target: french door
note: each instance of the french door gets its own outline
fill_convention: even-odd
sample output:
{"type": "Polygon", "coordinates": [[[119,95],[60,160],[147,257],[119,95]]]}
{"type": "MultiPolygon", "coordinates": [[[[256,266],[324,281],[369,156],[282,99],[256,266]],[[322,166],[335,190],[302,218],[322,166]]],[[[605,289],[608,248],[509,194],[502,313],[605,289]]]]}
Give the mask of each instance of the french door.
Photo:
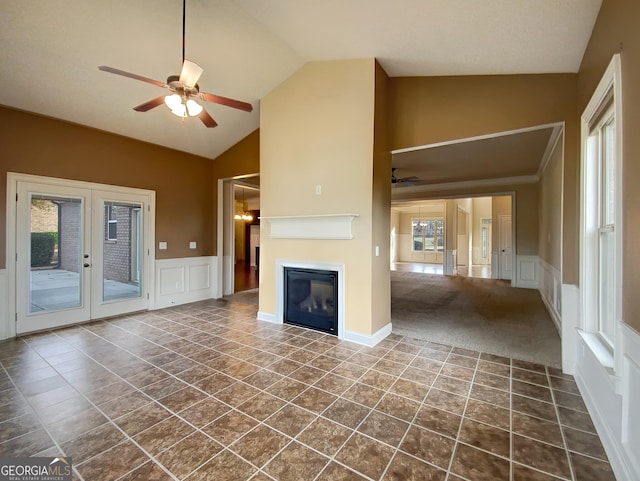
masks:
{"type": "Polygon", "coordinates": [[[15,291],[16,333],[21,334],[149,308],[149,273],[151,246],[150,221],[153,196],[133,189],[109,189],[91,188],[92,184],[80,184],[79,188],[68,182],[62,184],[41,182],[18,181],[16,187],[16,287],[15,291]]]}

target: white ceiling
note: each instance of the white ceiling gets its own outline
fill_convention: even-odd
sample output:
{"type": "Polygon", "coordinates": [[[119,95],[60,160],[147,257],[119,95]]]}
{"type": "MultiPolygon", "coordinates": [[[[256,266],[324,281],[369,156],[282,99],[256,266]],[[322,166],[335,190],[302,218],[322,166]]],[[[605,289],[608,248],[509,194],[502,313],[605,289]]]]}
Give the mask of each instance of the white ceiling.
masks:
{"type": "Polygon", "coordinates": [[[207,130],[197,119],[179,120],[162,105],[146,113],[135,112],[131,108],[166,92],[152,85],[99,71],[98,65],[107,65],[164,82],[169,75],[178,74],[181,66],[182,0],[53,0],[41,1],[0,0],[0,101],[2,105],[58,118],[213,159],[259,126],[259,100],[308,61],[347,58],[377,57],[390,76],[460,75],[577,72],[602,0],[322,0],[187,0],[186,57],[205,68],[199,82],[201,90],[253,103],[254,110],[251,114],[208,103],[206,107],[220,126],[207,130]]]}

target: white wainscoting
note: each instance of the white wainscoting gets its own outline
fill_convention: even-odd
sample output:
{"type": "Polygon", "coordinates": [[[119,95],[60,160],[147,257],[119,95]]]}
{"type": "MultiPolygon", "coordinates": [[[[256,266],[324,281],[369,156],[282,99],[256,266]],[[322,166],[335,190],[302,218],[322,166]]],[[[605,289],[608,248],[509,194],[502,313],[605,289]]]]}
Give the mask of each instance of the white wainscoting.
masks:
{"type": "Polygon", "coordinates": [[[559,332],[562,334],[561,303],[562,295],[561,297],[562,284],[560,271],[556,268],[548,263],[543,259],[539,257],[538,265],[539,269],[538,282],[538,289],[550,315],[559,332]]]}
{"type": "Polygon", "coordinates": [[[7,281],[7,273],[6,269],[0,269],[0,341],[8,338],[10,330],[9,321],[9,285],[7,281]]]}
{"type": "Polygon", "coordinates": [[[152,307],[156,309],[203,300],[215,297],[217,277],[217,258],[213,256],[206,257],[196,257],[156,260],[155,277],[156,282],[155,291],[155,305],[152,307]]]}
{"type": "Polygon", "coordinates": [[[538,289],[539,285],[538,272],[538,256],[520,255],[516,255],[515,286],[516,287],[523,288],[538,289]]]}
{"type": "Polygon", "coordinates": [[[590,333],[578,336],[577,347],[578,357],[575,378],[608,456],[618,481],[632,481],[640,479],[640,412],[637,408],[640,403],[640,334],[622,323],[620,328],[622,332],[623,372],[614,374],[611,369],[603,365],[600,361],[597,353],[589,339],[590,333]]]}
{"type": "Polygon", "coordinates": [[[449,275],[449,276],[457,274],[457,250],[444,250],[443,275],[449,275]]]}
{"type": "Polygon", "coordinates": [[[578,357],[577,351],[578,347],[578,330],[581,318],[580,293],[578,285],[564,284],[561,287],[561,307],[560,311],[561,333],[562,365],[563,371],[568,374],[575,374],[578,357]]]}

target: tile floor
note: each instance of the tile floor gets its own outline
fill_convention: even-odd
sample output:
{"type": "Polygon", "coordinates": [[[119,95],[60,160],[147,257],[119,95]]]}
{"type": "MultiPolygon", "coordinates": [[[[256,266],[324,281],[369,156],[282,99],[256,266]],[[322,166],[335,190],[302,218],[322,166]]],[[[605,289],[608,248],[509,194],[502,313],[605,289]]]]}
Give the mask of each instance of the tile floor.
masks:
{"type": "Polygon", "coordinates": [[[610,466],[573,379],[552,368],[394,335],[371,349],[313,331],[256,321],[256,306],[213,300],[68,328],[0,343],[0,456],[73,456],[74,479],[90,481],[129,480],[161,481],[168,480],[404,480],[491,481],[614,480],[610,466]]]}

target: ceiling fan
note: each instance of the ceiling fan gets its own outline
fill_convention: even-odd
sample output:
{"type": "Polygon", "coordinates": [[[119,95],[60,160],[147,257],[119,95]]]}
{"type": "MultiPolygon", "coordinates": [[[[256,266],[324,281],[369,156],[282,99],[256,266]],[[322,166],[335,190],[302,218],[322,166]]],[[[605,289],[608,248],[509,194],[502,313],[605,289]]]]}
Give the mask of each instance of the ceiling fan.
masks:
{"type": "Polygon", "coordinates": [[[169,89],[170,94],[160,96],[134,107],[134,111],[145,112],[165,103],[173,114],[183,118],[197,116],[207,128],[212,128],[218,125],[211,115],[194,99],[198,98],[210,102],[249,112],[253,110],[253,106],[249,103],[200,91],[199,86],[197,82],[203,72],[202,68],[193,62],[185,59],[185,34],[186,0],[183,0],[182,39],[182,69],[180,75],[170,75],[167,79],[166,83],[148,78],[143,76],[107,66],[99,66],[98,70],[146,82],[160,87],[169,89]]]}
{"type": "Polygon", "coordinates": [[[409,186],[413,186],[415,182],[422,182],[423,180],[416,176],[411,176],[398,178],[395,174],[396,168],[392,168],[392,172],[391,179],[393,188],[398,185],[409,186]]]}

